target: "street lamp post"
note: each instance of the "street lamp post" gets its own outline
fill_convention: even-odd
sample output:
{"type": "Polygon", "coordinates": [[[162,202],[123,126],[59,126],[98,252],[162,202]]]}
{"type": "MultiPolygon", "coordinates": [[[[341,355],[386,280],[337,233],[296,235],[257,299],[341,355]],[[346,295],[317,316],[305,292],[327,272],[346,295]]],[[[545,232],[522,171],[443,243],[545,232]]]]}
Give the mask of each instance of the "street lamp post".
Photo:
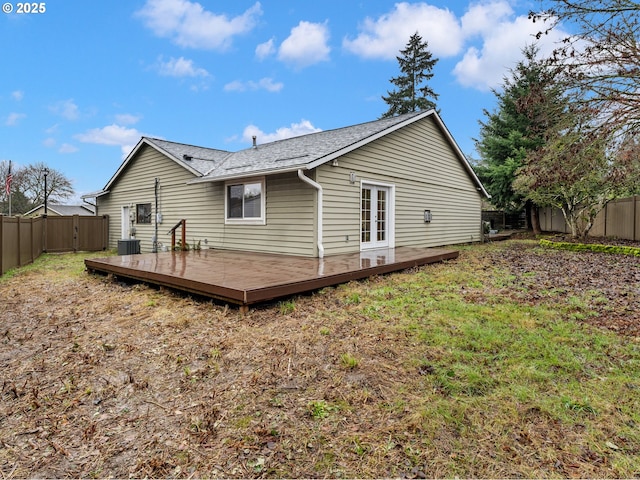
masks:
{"type": "Polygon", "coordinates": [[[45,168],[44,171],[44,215],[46,216],[48,213],[47,192],[48,188],[47,187],[47,177],[49,172],[48,168],[45,168]]]}

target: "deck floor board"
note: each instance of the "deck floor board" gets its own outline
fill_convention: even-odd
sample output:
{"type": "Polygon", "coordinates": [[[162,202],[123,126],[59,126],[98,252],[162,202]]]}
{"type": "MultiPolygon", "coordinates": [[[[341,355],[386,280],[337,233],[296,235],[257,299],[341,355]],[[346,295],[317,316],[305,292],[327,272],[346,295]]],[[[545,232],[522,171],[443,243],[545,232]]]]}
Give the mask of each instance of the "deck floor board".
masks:
{"type": "Polygon", "coordinates": [[[349,254],[330,256],[323,259],[305,257],[210,249],[196,251],[141,254],[89,259],[85,261],[88,270],[134,279],[153,284],[161,285],[242,305],[248,305],[321,288],[371,276],[455,258],[459,252],[450,249],[401,247],[393,249],[379,249],[349,254]]]}

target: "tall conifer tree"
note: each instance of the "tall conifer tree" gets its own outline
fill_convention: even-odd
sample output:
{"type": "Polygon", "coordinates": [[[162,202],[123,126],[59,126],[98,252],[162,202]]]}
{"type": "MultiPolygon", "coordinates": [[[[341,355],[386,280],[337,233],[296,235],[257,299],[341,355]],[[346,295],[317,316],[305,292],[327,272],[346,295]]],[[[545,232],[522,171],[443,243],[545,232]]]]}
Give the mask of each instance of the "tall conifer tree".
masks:
{"type": "Polygon", "coordinates": [[[428,44],[417,32],[411,36],[405,49],[400,51],[401,56],[396,57],[402,74],[389,80],[397,89],[387,92],[388,96],[381,97],[389,106],[388,111],[382,115],[382,118],[389,117],[406,113],[436,108],[435,100],[439,97],[427,83],[433,76],[432,70],[439,59],[433,57],[428,48],[428,44]]]}
{"type": "MultiPolygon", "coordinates": [[[[511,72],[511,78],[505,78],[502,91],[494,91],[497,101],[496,109],[492,112],[485,111],[486,121],[481,122],[480,138],[476,140],[476,147],[482,158],[476,169],[479,177],[492,197],[492,202],[496,207],[509,212],[516,212],[526,207],[535,215],[536,210],[529,207],[524,196],[514,190],[513,183],[528,154],[542,146],[559,113],[566,107],[566,101],[563,97],[563,92],[550,69],[546,67],[543,61],[537,59],[538,49],[534,46],[529,46],[523,50],[524,57],[511,72]]],[[[530,219],[534,231],[540,230],[536,216],[530,219]]]]}

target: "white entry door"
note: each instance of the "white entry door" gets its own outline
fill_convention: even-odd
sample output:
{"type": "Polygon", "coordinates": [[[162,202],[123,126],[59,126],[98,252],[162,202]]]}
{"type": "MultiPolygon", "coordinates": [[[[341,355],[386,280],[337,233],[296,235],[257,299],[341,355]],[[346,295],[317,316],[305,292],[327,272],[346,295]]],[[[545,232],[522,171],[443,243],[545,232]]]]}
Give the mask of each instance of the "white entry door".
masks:
{"type": "Polygon", "coordinates": [[[121,229],[121,239],[126,240],[124,239],[129,239],[130,217],[130,206],[122,206],[121,229]]]}
{"type": "Polygon", "coordinates": [[[390,234],[392,226],[392,220],[390,215],[391,207],[391,191],[390,187],[363,183],[361,190],[361,249],[378,248],[390,247],[390,234]]]}

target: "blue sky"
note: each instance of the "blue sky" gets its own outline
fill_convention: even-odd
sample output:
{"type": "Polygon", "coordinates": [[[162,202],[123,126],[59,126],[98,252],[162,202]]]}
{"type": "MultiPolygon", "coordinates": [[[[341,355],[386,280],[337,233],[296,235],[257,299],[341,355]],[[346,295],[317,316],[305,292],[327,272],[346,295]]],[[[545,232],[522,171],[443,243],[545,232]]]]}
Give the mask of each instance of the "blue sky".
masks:
{"type": "MultiPolygon", "coordinates": [[[[232,151],[250,147],[252,134],[261,142],[375,120],[387,109],[380,97],[392,87],[388,80],[399,73],[395,57],[416,30],[427,41],[433,56],[439,58],[431,85],[440,96],[437,102],[443,119],[464,153],[477,157],[472,139],[477,136],[484,109],[493,110],[496,98],[491,92],[520,58],[522,48],[532,41],[537,28],[527,18],[528,11],[538,7],[538,2],[499,0],[480,2],[434,0],[427,2],[324,0],[197,1],[183,0],[54,0],[41,3],[44,12],[18,14],[19,2],[4,2],[0,20],[0,160],[10,160],[19,165],[41,162],[64,173],[73,183],[77,202],[80,195],[101,189],[142,135],[232,151]]],[[[542,52],[549,51],[561,32],[545,37],[542,52]]]]}

